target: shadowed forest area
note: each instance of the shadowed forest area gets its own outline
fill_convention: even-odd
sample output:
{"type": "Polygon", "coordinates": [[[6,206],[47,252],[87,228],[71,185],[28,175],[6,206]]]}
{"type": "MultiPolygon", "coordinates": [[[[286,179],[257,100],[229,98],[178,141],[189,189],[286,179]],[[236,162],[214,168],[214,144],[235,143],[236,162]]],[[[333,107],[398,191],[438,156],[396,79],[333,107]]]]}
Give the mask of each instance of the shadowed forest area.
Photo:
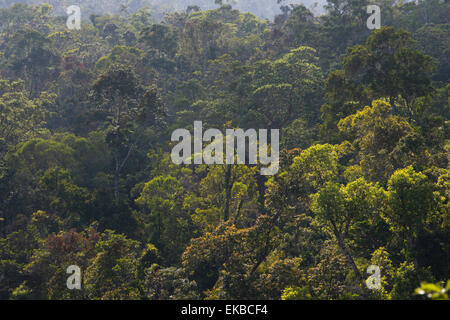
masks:
{"type": "Polygon", "coordinates": [[[326,0],[320,15],[312,12],[313,1],[292,4],[288,1],[196,1],[210,10],[182,1],[131,1],[79,1],[82,17],[80,30],[69,30],[65,9],[72,1],[22,1],[0,0],[0,299],[148,299],[152,300],[205,299],[331,300],[340,299],[445,299],[449,288],[450,236],[449,202],[450,184],[449,150],[450,2],[440,0],[406,1],[384,0],[374,1],[381,9],[381,29],[368,29],[367,0],[326,0]],[[204,128],[280,129],[279,172],[272,176],[260,175],[261,165],[173,164],[171,133],[182,127],[192,132],[195,121],[202,121],[204,128]],[[66,268],[75,265],[81,269],[81,290],[68,290],[66,268]],[[367,287],[370,265],[380,267],[379,290],[367,287]],[[178,2],[172,11],[164,6],[178,2]]]}

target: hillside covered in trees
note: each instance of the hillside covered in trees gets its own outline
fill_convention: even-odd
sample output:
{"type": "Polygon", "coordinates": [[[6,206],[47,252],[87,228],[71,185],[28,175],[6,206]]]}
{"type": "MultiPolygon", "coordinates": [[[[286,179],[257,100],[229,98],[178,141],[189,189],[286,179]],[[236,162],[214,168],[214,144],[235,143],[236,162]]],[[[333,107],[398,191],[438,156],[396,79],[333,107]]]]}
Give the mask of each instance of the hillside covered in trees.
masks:
{"type": "MultiPolygon", "coordinates": [[[[427,0],[412,2],[380,0],[382,28],[368,30],[367,0],[326,0],[324,15],[314,15],[307,6],[272,1],[271,6],[283,9],[269,21],[259,15],[238,10],[226,1],[207,10],[194,6],[153,16],[145,1],[127,1],[124,10],[84,15],[80,30],[68,30],[64,9],[71,1],[53,1],[40,5],[20,1],[0,0],[0,109],[0,299],[423,299],[414,292],[423,283],[439,283],[449,280],[450,242],[449,196],[450,186],[449,150],[450,8],[449,1],[427,0]],[[279,171],[274,176],[261,176],[259,164],[175,164],[171,159],[173,131],[180,128],[194,132],[194,121],[202,121],[203,129],[280,129],[279,171]],[[82,281],[81,290],[67,289],[68,266],[80,266],[82,281]],[[370,265],[380,267],[379,290],[370,289],[366,284],[370,265]]],[[[102,6],[97,2],[79,1],[81,5],[102,6]]],[[[103,1],[115,6],[119,1],[103,1]]]]}

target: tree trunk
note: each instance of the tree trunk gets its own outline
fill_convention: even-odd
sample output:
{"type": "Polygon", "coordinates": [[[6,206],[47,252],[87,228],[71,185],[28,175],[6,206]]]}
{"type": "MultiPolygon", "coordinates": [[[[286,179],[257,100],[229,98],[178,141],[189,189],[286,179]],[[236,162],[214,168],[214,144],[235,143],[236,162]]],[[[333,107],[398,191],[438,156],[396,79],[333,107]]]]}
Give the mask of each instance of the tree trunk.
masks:
{"type": "Polygon", "coordinates": [[[119,198],[119,186],[120,168],[120,159],[119,152],[117,149],[115,152],[115,163],[114,182],[114,195],[116,202],[119,198]]]}
{"type": "Polygon", "coordinates": [[[231,199],[231,190],[232,186],[231,181],[231,173],[232,167],[231,165],[227,165],[226,169],[225,178],[225,196],[224,209],[223,213],[224,221],[228,221],[229,217],[229,208],[231,199]]]}
{"type": "Polygon", "coordinates": [[[389,103],[391,106],[391,111],[394,116],[396,113],[396,111],[394,97],[390,96],[389,99],[389,103]]]}
{"type": "Polygon", "coordinates": [[[345,245],[344,240],[342,237],[342,235],[335,232],[335,235],[338,241],[338,245],[348,262],[351,266],[357,278],[361,283],[363,286],[364,284],[364,280],[351,255],[348,249],[345,245]]]}
{"type": "Polygon", "coordinates": [[[259,210],[260,212],[259,213],[264,215],[266,213],[265,202],[265,192],[266,188],[265,187],[265,183],[267,180],[267,178],[266,177],[262,175],[258,175],[257,178],[257,182],[259,195],[258,198],[259,210]]]}

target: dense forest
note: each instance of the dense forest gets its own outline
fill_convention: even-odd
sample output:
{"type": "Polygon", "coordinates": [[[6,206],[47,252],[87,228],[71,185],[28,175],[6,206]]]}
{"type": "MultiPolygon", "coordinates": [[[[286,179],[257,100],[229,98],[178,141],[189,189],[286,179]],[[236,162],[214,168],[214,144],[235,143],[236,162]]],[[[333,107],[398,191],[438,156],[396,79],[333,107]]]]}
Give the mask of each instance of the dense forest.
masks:
{"type": "MultiPolygon", "coordinates": [[[[273,0],[269,6],[282,9],[272,18],[237,10],[233,2],[211,0],[211,10],[194,5],[157,15],[141,1],[124,1],[121,11],[83,14],[80,30],[68,30],[65,8],[71,1],[52,1],[38,5],[31,1],[0,0],[0,99],[0,299],[324,299],[416,299],[443,298],[450,271],[450,204],[449,129],[450,106],[450,1],[435,0],[407,1],[379,0],[382,27],[371,31],[367,25],[367,0],[327,0],[322,15],[315,15],[308,6],[273,0]],[[261,164],[175,164],[171,159],[173,131],[180,128],[194,131],[194,121],[202,121],[204,128],[280,129],[279,172],[271,177],[260,174],[261,164]],[[67,289],[68,266],[80,266],[82,289],[67,289]],[[367,286],[368,266],[379,266],[380,277],[377,291],[367,286]]],[[[102,8],[101,2],[116,5],[119,1],[90,2],[91,7],[102,8]]]]}

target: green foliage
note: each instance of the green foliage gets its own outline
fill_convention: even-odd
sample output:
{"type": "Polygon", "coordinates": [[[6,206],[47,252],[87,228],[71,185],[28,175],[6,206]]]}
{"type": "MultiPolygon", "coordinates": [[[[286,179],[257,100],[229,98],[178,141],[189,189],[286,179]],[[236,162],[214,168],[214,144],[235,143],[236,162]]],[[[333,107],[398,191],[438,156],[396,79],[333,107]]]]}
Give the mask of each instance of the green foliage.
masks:
{"type": "Polygon", "coordinates": [[[447,281],[447,283],[446,287],[443,286],[443,282],[441,285],[440,283],[436,284],[423,282],[420,287],[415,290],[415,293],[419,295],[426,295],[428,299],[437,300],[448,300],[448,292],[450,288],[450,281],[447,281]]]}
{"type": "Polygon", "coordinates": [[[281,12],[270,21],[237,9],[273,16],[279,4],[251,0],[238,2],[201,0],[198,8],[177,0],[175,11],[165,10],[171,1],[123,1],[79,1],[83,13],[82,30],[67,30],[64,5],[32,5],[0,0],[0,299],[284,299],[447,299],[450,251],[449,150],[448,20],[450,5],[438,0],[411,2],[380,0],[383,28],[371,32],[366,25],[365,0],[328,0],[320,17],[303,5],[281,5],[281,12]],[[192,131],[193,122],[201,120],[205,129],[280,129],[280,172],[272,177],[260,176],[260,165],[175,165],[171,160],[171,133],[180,127],[192,131]],[[72,265],[80,266],[82,290],[68,290],[66,269],[72,265]],[[380,290],[367,289],[368,266],[380,266],[380,290]]]}
{"type": "Polygon", "coordinates": [[[415,172],[411,166],[397,171],[393,174],[388,183],[389,196],[388,200],[393,213],[388,215],[392,219],[392,223],[400,228],[406,228],[409,232],[416,233],[418,229],[422,227],[426,216],[434,208],[434,201],[433,188],[432,184],[427,181],[427,178],[424,174],[415,172]]]}

